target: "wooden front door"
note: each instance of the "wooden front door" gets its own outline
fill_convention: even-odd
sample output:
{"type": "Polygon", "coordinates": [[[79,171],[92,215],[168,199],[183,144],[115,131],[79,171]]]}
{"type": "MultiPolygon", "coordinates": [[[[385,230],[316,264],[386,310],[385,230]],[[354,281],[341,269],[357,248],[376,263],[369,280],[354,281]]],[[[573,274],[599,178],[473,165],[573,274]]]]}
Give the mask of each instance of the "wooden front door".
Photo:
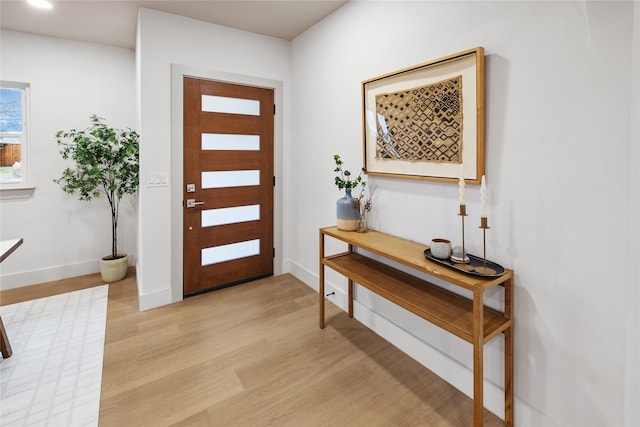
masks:
{"type": "Polygon", "coordinates": [[[211,289],[244,282],[273,274],[273,200],[274,178],[273,172],[274,90],[184,77],[184,230],[184,296],[211,289]]]}

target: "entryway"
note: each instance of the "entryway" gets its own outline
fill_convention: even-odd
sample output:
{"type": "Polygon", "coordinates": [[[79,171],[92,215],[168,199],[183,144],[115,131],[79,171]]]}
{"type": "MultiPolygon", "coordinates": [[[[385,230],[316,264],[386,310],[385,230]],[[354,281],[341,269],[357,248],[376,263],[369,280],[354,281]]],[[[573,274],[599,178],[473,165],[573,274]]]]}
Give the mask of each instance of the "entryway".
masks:
{"type": "Polygon", "coordinates": [[[274,90],[257,87],[184,77],[183,82],[183,151],[184,155],[183,216],[183,292],[185,296],[258,278],[273,275],[274,169],[274,90]]]}

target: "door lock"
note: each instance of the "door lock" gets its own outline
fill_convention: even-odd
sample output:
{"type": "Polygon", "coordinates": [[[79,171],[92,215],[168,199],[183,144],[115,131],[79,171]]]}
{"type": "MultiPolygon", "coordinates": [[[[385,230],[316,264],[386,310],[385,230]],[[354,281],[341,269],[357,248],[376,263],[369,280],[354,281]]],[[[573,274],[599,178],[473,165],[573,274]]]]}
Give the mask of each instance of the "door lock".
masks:
{"type": "Polygon", "coordinates": [[[187,199],[186,202],[186,207],[189,208],[195,208],[197,204],[198,205],[202,205],[206,203],[202,201],[198,202],[197,203],[195,199],[187,199]]]}

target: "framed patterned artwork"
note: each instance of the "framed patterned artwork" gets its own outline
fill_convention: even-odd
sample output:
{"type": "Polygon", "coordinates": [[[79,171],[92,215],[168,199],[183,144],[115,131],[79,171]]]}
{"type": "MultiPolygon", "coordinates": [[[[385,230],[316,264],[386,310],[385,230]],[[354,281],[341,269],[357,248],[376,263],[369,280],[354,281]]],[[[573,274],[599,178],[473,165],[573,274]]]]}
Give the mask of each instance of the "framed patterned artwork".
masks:
{"type": "Polygon", "coordinates": [[[485,168],[484,77],[484,48],[478,47],[472,49],[367,80],[362,82],[364,166],[369,175],[457,182],[462,174],[467,183],[479,184],[485,168]]]}

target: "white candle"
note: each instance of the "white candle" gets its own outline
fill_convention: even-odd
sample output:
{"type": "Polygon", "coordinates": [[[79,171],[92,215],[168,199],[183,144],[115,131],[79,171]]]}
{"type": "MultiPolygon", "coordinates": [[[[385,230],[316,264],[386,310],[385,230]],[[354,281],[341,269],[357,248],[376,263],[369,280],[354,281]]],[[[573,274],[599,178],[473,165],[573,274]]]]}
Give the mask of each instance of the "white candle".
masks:
{"type": "Polygon", "coordinates": [[[487,189],[485,175],[483,175],[481,181],[480,197],[481,203],[481,217],[483,218],[487,218],[487,189]]]}
{"type": "Polygon", "coordinates": [[[463,170],[463,165],[460,165],[459,186],[459,203],[460,205],[464,205],[466,204],[465,199],[465,184],[463,170]]]}

